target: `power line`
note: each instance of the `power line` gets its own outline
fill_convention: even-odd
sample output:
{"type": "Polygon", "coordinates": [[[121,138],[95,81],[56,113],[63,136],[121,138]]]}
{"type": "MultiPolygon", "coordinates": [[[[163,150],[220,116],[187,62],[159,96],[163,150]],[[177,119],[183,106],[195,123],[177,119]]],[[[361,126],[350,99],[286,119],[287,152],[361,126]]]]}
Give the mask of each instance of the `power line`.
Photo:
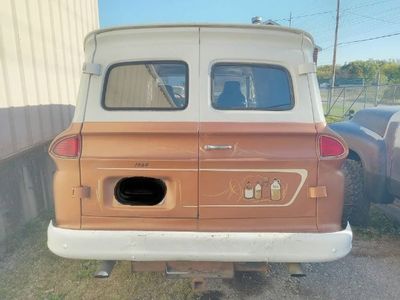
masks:
{"type": "MultiPolygon", "coordinates": [[[[357,17],[358,13],[352,13],[350,12],[341,14],[346,16],[343,19],[342,25],[354,39],[364,38],[367,36],[373,36],[372,32],[381,31],[377,34],[382,34],[382,23],[386,20],[390,20],[395,19],[399,12],[400,6],[396,6],[389,9],[379,10],[374,13],[374,17],[364,15],[364,17],[357,17]],[[366,26],[363,24],[368,21],[369,24],[366,31],[366,26]],[[356,18],[348,18],[352,15],[356,15],[356,18]],[[384,16],[384,19],[381,18],[384,16]]],[[[396,31],[399,29],[399,23],[392,22],[388,22],[388,24],[384,26],[385,31],[393,30],[396,31]]],[[[327,41],[327,36],[321,39],[327,41]]],[[[326,44],[326,42],[322,42],[322,44],[326,44]]],[[[321,40],[319,41],[321,44],[321,40]]]]}
{"type": "Polygon", "coordinates": [[[369,16],[356,13],[352,12],[348,12],[348,14],[350,14],[361,17],[369,19],[383,22],[391,24],[399,24],[399,22],[394,22],[386,20],[379,18],[369,16]]]}
{"type": "Polygon", "coordinates": [[[378,1],[364,4],[364,5],[355,6],[346,8],[342,10],[342,12],[349,11],[349,10],[353,10],[361,8],[373,6],[384,3],[394,1],[392,0],[385,0],[381,1],[378,1]]]}
{"type": "MultiPolygon", "coordinates": [[[[320,12],[309,14],[297,16],[292,16],[291,19],[297,19],[302,18],[314,16],[319,15],[331,13],[334,11],[322,11],[324,12],[320,12]]],[[[286,18],[283,18],[274,20],[275,21],[289,21],[290,19],[286,18]]]]}
{"type": "MultiPolygon", "coordinates": [[[[350,40],[355,40],[364,39],[375,36],[386,35],[387,33],[399,31],[399,24],[387,24],[384,27],[377,23],[369,23],[367,27],[361,23],[357,23],[353,25],[344,24],[344,28],[348,31],[346,39],[342,38],[340,42],[344,42],[350,40]],[[365,28],[370,28],[366,30],[365,28]]],[[[322,44],[328,45],[325,47],[329,47],[330,43],[327,39],[323,39],[326,40],[322,44]]]]}
{"type": "MultiPolygon", "coordinates": [[[[363,42],[380,39],[395,36],[400,35],[400,32],[395,33],[389,34],[373,37],[364,39],[356,40],[345,42],[341,42],[336,45],[340,46],[357,43],[363,42]]],[[[330,46],[325,48],[322,50],[328,49],[333,47],[334,46],[330,46]]]]}
{"type": "MultiPolygon", "coordinates": [[[[373,17],[351,11],[348,10],[351,8],[341,9],[341,17],[348,16],[344,18],[343,17],[342,26],[350,30],[354,31],[356,27],[360,28],[359,24],[363,23],[369,20],[374,21],[375,25],[372,25],[372,29],[365,31],[365,26],[363,26],[363,31],[356,35],[356,37],[361,39],[372,34],[365,34],[367,33],[379,30],[381,26],[379,26],[378,22],[384,22],[389,23],[384,27],[388,29],[398,30],[398,26],[400,22],[388,21],[393,19],[398,12],[400,6],[396,5],[396,6],[388,8],[383,9],[378,7],[373,17]],[[350,19],[351,15],[355,15],[355,18],[351,18],[350,19]]],[[[324,32],[332,32],[334,24],[329,24],[331,25],[327,26],[326,25],[318,26],[316,30],[318,33],[317,35],[313,29],[312,31],[314,36],[320,36],[324,32]]],[[[330,38],[325,34],[322,39],[318,39],[318,43],[322,44],[326,44],[330,38]]],[[[382,3],[382,1],[377,2],[364,4],[363,7],[370,6],[382,3]]],[[[332,48],[333,46],[322,47],[325,49],[332,48]]],[[[344,42],[339,42],[338,45],[344,45],[344,42]]],[[[352,36],[353,34],[349,35],[352,36]]]]}
{"type": "MultiPolygon", "coordinates": [[[[359,28],[358,25],[373,21],[375,25],[369,26],[373,30],[367,30],[367,32],[370,32],[378,30],[380,26],[379,22],[383,22],[388,23],[385,27],[386,28],[394,26],[398,26],[400,22],[390,21],[388,20],[395,20],[399,13],[400,6],[383,9],[376,9],[373,17],[365,14],[361,15],[357,13],[350,11],[341,10],[342,27],[346,28],[346,30],[350,30],[354,31],[355,27],[359,28]]],[[[312,32],[314,36],[316,36],[323,32],[331,32],[334,26],[334,22],[332,23],[325,19],[321,26],[315,26],[315,22],[305,24],[313,26],[312,32]]],[[[303,28],[308,26],[304,25],[299,25],[299,23],[297,23],[297,27],[303,28]]],[[[363,24],[362,31],[365,37],[365,27],[363,24]]],[[[326,40],[328,39],[326,36],[322,39],[326,40]]]]}
{"type": "Polygon", "coordinates": [[[373,40],[384,38],[390,37],[398,35],[400,35],[400,32],[398,32],[396,33],[383,35],[381,36],[373,37],[364,39],[356,40],[347,42],[343,42],[337,44],[339,45],[344,45],[356,43],[368,41],[373,40]]]}
{"type": "MultiPolygon", "coordinates": [[[[374,10],[373,15],[367,14],[363,14],[356,11],[348,11],[341,14],[344,16],[345,23],[344,25],[348,27],[364,23],[368,21],[376,21],[376,23],[381,22],[387,23],[389,25],[396,25],[400,24],[398,21],[392,21],[397,19],[398,13],[400,6],[396,6],[392,7],[388,7],[382,10],[378,8],[374,10]]],[[[365,27],[362,29],[365,30],[365,27]]]]}
{"type": "MultiPolygon", "coordinates": [[[[273,21],[277,22],[280,21],[290,21],[290,19],[297,19],[315,16],[332,13],[334,13],[337,11],[335,10],[326,10],[328,11],[323,11],[314,13],[301,15],[297,16],[293,16],[289,19],[290,18],[284,18],[274,19],[273,21]]],[[[348,8],[342,10],[342,13],[346,11],[362,8],[366,7],[373,6],[383,3],[392,1],[394,0],[385,0],[381,1],[378,1],[369,3],[362,5],[352,7],[348,7],[348,8]]]]}

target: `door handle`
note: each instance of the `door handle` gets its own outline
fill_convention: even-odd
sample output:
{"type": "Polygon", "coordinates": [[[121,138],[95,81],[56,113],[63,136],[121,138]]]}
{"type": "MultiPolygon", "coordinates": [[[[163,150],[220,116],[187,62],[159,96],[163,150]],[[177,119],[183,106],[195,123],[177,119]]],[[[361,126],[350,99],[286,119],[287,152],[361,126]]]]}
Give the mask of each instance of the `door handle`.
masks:
{"type": "Polygon", "coordinates": [[[233,146],[231,145],[206,145],[205,144],[204,149],[208,151],[211,150],[228,150],[233,149],[233,146]]]}

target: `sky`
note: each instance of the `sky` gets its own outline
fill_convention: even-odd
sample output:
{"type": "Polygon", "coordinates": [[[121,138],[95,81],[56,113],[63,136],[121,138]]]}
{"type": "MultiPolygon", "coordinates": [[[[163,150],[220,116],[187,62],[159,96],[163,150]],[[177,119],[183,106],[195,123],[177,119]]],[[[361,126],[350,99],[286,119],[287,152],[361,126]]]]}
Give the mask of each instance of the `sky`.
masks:
{"type": "MultiPolygon", "coordinates": [[[[318,65],[332,64],[336,10],[336,0],[210,0],[99,0],[99,15],[101,28],[113,26],[163,23],[200,23],[230,23],[249,24],[253,16],[260,16],[265,20],[271,19],[285,26],[289,26],[290,13],[292,16],[291,27],[302,29],[312,34],[316,43],[322,50],[319,55],[318,65]]],[[[378,59],[400,59],[400,0],[341,0],[338,43],[345,43],[394,34],[394,36],[366,41],[339,45],[337,53],[337,63],[342,64],[355,60],[378,59]]]]}

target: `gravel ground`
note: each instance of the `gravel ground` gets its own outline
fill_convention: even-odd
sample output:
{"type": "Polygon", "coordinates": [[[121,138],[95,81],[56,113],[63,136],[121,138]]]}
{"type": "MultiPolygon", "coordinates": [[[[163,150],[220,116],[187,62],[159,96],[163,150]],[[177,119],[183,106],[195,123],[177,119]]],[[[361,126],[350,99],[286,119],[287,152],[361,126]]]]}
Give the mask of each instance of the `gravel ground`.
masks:
{"type": "Polygon", "coordinates": [[[288,276],[286,266],[282,264],[274,264],[270,266],[271,270],[268,274],[256,273],[245,274],[236,278],[229,283],[215,280],[208,283],[212,291],[203,295],[202,299],[400,299],[400,237],[384,237],[371,240],[360,240],[356,238],[353,245],[353,249],[350,255],[343,259],[335,262],[316,264],[303,264],[304,270],[307,276],[302,278],[292,278],[288,276]]]}

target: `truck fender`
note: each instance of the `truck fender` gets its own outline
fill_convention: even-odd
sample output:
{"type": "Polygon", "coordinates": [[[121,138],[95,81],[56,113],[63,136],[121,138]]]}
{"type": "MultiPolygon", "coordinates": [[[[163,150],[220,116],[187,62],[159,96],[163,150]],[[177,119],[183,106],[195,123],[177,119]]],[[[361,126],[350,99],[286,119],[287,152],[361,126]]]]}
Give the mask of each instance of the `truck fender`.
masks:
{"type": "Polygon", "coordinates": [[[349,159],[360,160],[363,167],[365,181],[366,195],[370,196],[372,202],[381,202],[385,193],[387,187],[386,180],[387,169],[386,156],[386,147],[385,142],[382,137],[370,130],[351,121],[346,121],[333,124],[328,126],[344,138],[349,148],[349,159]]]}

